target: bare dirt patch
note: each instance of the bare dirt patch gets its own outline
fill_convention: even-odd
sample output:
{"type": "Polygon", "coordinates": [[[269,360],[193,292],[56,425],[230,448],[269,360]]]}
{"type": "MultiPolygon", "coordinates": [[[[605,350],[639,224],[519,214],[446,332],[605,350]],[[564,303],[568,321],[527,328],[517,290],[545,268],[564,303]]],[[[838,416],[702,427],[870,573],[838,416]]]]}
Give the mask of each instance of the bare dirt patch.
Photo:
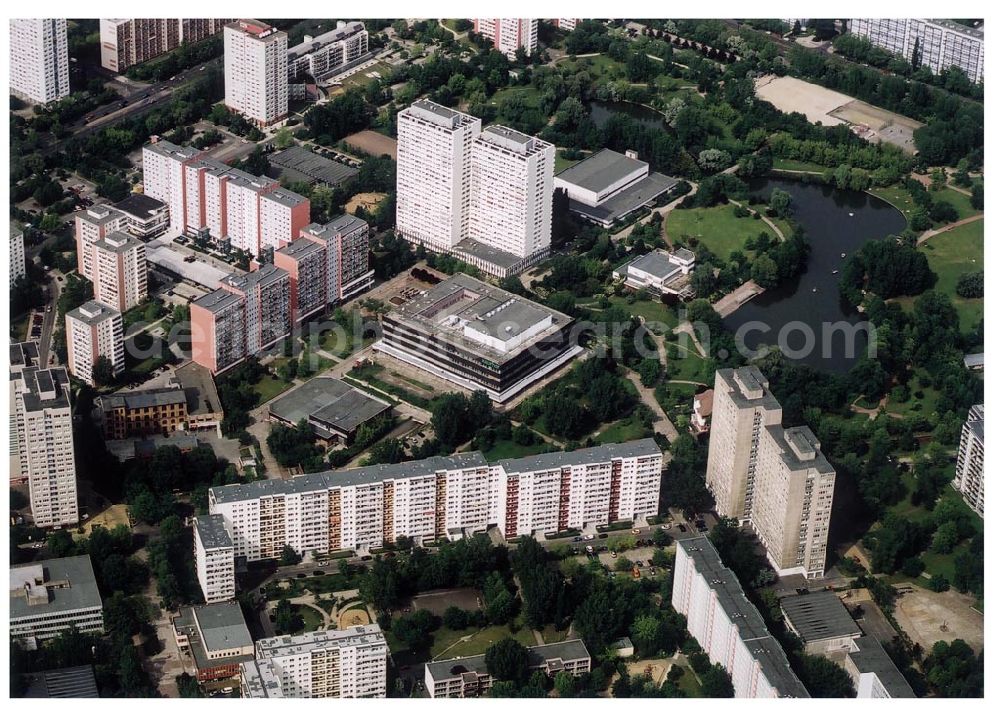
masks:
{"type": "Polygon", "coordinates": [[[363,208],[367,211],[372,211],[387,195],[383,193],[375,192],[370,192],[366,193],[362,193],[352,196],[345,206],[346,212],[354,214],[358,208],[363,208]]]}
{"type": "Polygon", "coordinates": [[[984,643],[984,616],[973,609],[974,597],[963,595],[953,590],[937,593],[915,586],[900,584],[901,595],[897,598],[895,616],[901,627],[928,651],[936,641],[962,639],[977,653],[982,651],[984,643]]]}
{"type": "Polygon", "coordinates": [[[374,156],[380,156],[387,153],[391,158],[396,159],[397,153],[397,144],[396,140],[392,138],[371,130],[366,130],[350,135],[344,139],[346,144],[358,150],[374,156]]]}
{"type": "Polygon", "coordinates": [[[468,611],[474,611],[483,607],[480,593],[477,589],[465,588],[464,589],[444,590],[424,593],[416,596],[412,599],[412,607],[414,611],[425,609],[438,616],[442,616],[448,607],[455,606],[468,611]]]}

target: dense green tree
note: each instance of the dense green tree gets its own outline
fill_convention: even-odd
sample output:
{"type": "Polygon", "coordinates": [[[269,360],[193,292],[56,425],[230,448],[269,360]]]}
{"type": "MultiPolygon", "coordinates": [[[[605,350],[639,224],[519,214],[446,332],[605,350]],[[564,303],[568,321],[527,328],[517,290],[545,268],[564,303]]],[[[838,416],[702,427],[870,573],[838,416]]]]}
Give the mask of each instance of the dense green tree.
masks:
{"type": "Polygon", "coordinates": [[[517,685],[522,685],[527,681],[529,673],[529,662],[527,649],[511,637],[506,637],[488,646],[485,655],[486,668],[492,677],[500,681],[509,681],[517,685]]]}

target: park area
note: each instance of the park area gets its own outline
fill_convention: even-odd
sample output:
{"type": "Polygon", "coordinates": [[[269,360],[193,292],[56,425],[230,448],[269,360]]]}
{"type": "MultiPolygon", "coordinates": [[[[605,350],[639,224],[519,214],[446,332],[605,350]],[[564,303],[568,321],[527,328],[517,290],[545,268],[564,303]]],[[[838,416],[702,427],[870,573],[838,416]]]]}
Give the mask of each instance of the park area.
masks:
{"type": "MultiPolygon", "coordinates": [[[[984,270],[984,220],[980,219],[934,236],[919,246],[926,255],[931,269],[937,275],[938,279],[933,289],[947,295],[958,312],[961,330],[965,332],[973,330],[984,317],[984,298],[963,298],[957,294],[956,289],[959,278],[962,274],[984,270]]],[[[896,300],[907,310],[912,310],[915,297],[903,297],[896,300]]]]}
{"type": "Polygon", "coordinates": [[[706,208],[676,209],[668,214],[666,230],[671,241],[682,241],[693,247],[698,244],[704,245],[721,260],[726,261],[733,251],[742,252],[746,240],[751,238],[755,239],[762,233],[768,234],[772,239],[777,237],[773,231],[762,221],[749,216],[740,218],[734,215],[734,205],[725,204],[706,208]]]}

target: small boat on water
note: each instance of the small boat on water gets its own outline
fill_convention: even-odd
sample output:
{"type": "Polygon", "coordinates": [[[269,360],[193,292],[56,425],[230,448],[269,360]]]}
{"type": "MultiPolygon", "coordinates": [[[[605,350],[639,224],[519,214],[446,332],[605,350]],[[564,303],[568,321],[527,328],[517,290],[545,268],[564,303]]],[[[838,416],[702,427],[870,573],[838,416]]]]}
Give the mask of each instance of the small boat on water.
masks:
{"type": "Polygon", "coordinates": [[[854,217],[854,213],[853,212],[849,212],[849,217],[854,217]]]}
{"type": "Polygon", "coordinates": [[[846,258],[846,253],[844,253],[842,252],[840,256],[842,257],[840,258],[846,258]]]}
{"type": "Polygon", "coordinates": [[[834,270],[833,269],[832,274],[836,274],[839,273],[839,270],[834,270]]]}
{"type": "Polygon", "coordinates": [[[818,290],[815,286],[812,290],[813,293],[814,291],[814,293],[818,291],[818,290]]]}

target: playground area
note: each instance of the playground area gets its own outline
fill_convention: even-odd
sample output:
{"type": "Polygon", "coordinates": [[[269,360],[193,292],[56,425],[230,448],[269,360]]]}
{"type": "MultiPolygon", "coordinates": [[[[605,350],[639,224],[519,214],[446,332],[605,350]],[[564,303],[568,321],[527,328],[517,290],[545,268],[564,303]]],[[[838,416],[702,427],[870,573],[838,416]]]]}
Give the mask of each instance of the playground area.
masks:
{"type": "Polygon", "coordinates": [[[347,213],[355,213],[358,208],[362,208],[369,212],[374,210],[377,206],[386,196],[386,194],[377,192],[357,193],[349,199],[345,206],[347,213]]]}
{"type": "Polygon", "coordinates": [[[473,611],[482,608],[482,599],[479,590],[468,588],[463,589],[443,590],[419,594],[412,599],[412,609],[416,611],[425,609],[437,616],[442,616],[448,607],[455,606],[468,611],[473,611]]]}
{"type": "Polygon", "coordinates": [[[113,504],[103,511],[84,522],[82,526],[83,532],[78,538],[88,538],[91,532],[95,526],[101,526],[109,530],[113,529],[120,524],[129,527],[129,521],[127,507],[125,504],[113,504]]]}

